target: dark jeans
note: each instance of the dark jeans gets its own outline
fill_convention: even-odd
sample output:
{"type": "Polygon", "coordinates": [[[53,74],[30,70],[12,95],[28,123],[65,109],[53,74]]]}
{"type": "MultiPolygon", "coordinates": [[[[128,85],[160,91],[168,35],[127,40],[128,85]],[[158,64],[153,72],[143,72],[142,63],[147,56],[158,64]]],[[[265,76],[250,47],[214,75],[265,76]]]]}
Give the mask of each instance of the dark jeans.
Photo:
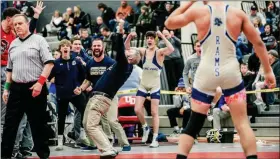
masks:
{"type": "Polygon", "coordinates": [[[182,127],[185,128],[189,120],[191,113],[191,109],[188,109],[184,110],[183,115],[181,115],[179,111],[180,111],[180,108],[171,108],[167,110],[167,114],[170,121],[171,128],[172,127],[178,126],[176,119],[178,117],[184,118],[183,119],[183,123],[182,127]]]}
{"type": "MultiPolygon", "coordinates": [[[[69,104],[70,101],[77,109],[80,113],[81,115],[81,119],[83,119],[84,112],[85,110],[86,102],[86,98],[84,94],[82,92],[81,94],[73,97],[69,99],[58,99],[57,104],[58,102],[58,135],[63,135],[65,126],[65,119],[66,117],[69,104]]],[[[82,120],[79,124],[83,127],[82,122],[82,120]]]]}
{"type": "Polygon", "coordinates": [[[184,62],[182,58],[179,58],[175,59],[165,60],[164,63],[166,71],[167,80],[168,82],[169,90],[174,91],[178,84],[179,79],[182,77],[182,73],[184,68],[184,62]]]}
{"type": "MultiPolygon", "coordinates": [[[[184,62],[182,58],[179,58],[175,59],[165,60],[164,63],[166,75],[169,89],[170,91],[174,91],[178,84],[179,79],[182,77],[182,73],[184,68],[184,62]]],[[[170,95],[171,103],[173,103],[173,100],[172,95],[170,95]]]]}
{"type": "Polygon", "coordinates": [[[46,132],[48,131],[47,122],[47,110],[46,112],[47,104],[47,97],[48,91],[46,85],[43,86],[40,94],[36,98],[32,97],[32,90],[29,89],[36,82],[20,84],[13,82],[10,88],[10,94],[8,100],[3,133],[1,147],[1,158],[11,158],[14,146],[16,135],[18,130],[19,124],[23,117],[24,113],[26,113],[31,129],[34,145],[35,150],[40,158],[49,158],[50,152],[48,145],[48,135],[46,132]]]}

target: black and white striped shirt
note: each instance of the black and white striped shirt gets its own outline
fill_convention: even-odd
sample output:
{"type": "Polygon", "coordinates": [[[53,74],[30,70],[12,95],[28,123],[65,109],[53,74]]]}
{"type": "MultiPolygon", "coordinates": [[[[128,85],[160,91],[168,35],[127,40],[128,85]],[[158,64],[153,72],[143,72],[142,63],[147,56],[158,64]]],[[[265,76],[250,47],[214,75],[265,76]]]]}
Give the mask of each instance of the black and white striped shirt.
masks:
{"type": "Polygon", "coordinates": [[[30,34],[29,36],[24,39],[17,38],[11,43],[8,54],[8,60],[7,71],[12,72],[12,79],[14,82],[25,83],[37,81],[43,70],[45,64],[52,62],[54,62],[54,58],[52,56],[49,46],[47,42],[42,36],[34,34],[30,34]]]}

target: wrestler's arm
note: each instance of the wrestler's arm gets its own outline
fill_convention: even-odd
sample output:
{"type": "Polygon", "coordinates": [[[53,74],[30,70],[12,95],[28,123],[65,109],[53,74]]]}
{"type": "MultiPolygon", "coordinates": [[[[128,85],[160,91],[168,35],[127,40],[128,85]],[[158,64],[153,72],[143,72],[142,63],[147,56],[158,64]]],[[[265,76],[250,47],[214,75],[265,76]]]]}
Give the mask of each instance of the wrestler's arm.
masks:
{"type": "Polygon", "coordinates": [[[268,53],[264,43],[263,42],[261,38],[251,22],[247,16],[244,12],[240,11],[240,15],[242,19],[242,30],[247,38],[253,45],[253,47],[263,66],[265,73],[268,73],[272,71],[272,70],[269,63],[268,57],[268,53]]]}
{"type": "MultiPolygon", "coordinates": [[[[130,44],[131,39],[135,36],[136,36],[136,33],[135,32],[131,32],[127,37],[125,43],[124,42],[125,48],[125,50],[130,50],[131,49],[130,44]]],[[[145,48],[134,48],[137,49],[140,51],[141,58],[144,54],[145,50],[145,48]]]]}
{"type": "Polygon", "coordinates": [[[171,54],[173,51],[174,53],[174,48],[173,46],[166,38],[160,31],[157,31],[157,33],[159,36],[160,37],[161,37],[164,42],[166,46],[167,47],[163,48],[159,49],[159,50],[158,52],[162,55],[167,56],[171,54]]]}
{"type": "Polygon", "coordinates": [[[169,15],[169,16],[165,22],[165,25],[168,29],[173,30],[181,28],[194,21],[195,13],[196,11],[197,13],[197,9],[189,8],[196,2],[192,1],[189,1],[191,2],[186,2],[186,3],[181,5],[181,6],[174,11],[173,11],[171,15],[169,15]]]}

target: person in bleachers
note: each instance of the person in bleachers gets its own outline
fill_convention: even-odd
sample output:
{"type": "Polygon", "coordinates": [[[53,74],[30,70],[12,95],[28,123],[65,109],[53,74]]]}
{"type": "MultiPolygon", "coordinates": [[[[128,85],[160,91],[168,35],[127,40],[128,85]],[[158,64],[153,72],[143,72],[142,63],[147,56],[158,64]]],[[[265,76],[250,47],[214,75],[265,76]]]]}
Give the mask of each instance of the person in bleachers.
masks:
{"type": "Polygon", "coordinates": [[[219,100],[218,105],[218,107],[213,109],[213,128],[219,130],[221,130],[221,120],[224,120],[230,117],[230,109],[227,105],[225,101],[225,99],[223,95],[222,95],[219,100]]]}
{"type": "Polygon", "coordinates": [[[71,7],[69,7],[67,8],[65,13],[70,17],[74,18],[74,14],[73,11],[71,7]]]}
{"type": "Polygon", "coordinates": [[[134,3],[134,5],[132,6],[134,13],[135,14],[139,16],[141,13],[141,9],[143,5],[141,1],[139,0],[135,0],[134,3]]]}
{"type": "Polygon", "coordinates": [[[240,68],[241,73],[243,81],[244,81],[244,86],[247,91],[252,90],[252,85],[254,81],[255,77],[255,73],[248,70],[248,67],[246,63],[241,63],[240,68]]]}
{"type": "Polygon", "coordinates": [[[93,33],[93,38],[101,38],[102,35],[100,31],[101,28],[107,27],[103,20],[101,16],[98,16],[96,19],[96,24],[95,22],[93,31],[92,35],[93,33]]]}
{"type": "Polygon", "coordinates": [[[84,28],[81,28],[80,31],[80,37],[83,48],[87,51],[86,52],[91,49],[92,39],[89,35],[88,30],[84,28]]]}
{"type": "Polygon", "coordinates": [[[48,24],[44,27],[43,32],[44,37],[48,36],[47,35],[47,33],[57,33],[60,29],[61,31],[61,23],[63,20],[62,16],[61,16],[59,11],[57,10],[55,11],[54,12],[52,18],[49,24],[48,24]]]}
{"type": "MultiPolygon", "coordinates": [[[[273,104],[275,102],[274,98],[274,94],[273,92],[269,92],[265,93],[257,92],[255,94],[257,98],[254,103],[257,105],[262,105],[265,111],[267,111],[269,110],[269,106],[273,104]],[[263,99],[264,96],[264,101],[263,99]]],[[[275,76],[279,78],[279,71],[276,69],[279,69],[279,63],[276,63],[279,61],[278,58],[279,57],[277,51],[273,50],[271,50],[268,52],[269,56],[269,62],[273,70],[274,74],[276,74],[275,76]]],[[[261,67],[255,80],[253,84],[253,88],[254,86],[256,90],[267,89],[267,87],[264,81],[263,80],[263,71],[262,67],[261,67]]]]}
{"type": "Polygon", "coordinates": [[[115,33],[110,31],[110,29],[106,27],[103,28],[102,27],[100,31],[103,37],[104,47],[105,54],[113,59],[115,59],[116,55],[116,51],[115,44],[113,47],[112,42],[112,37],[115,33]]]}
{"type": "Polygon", "coordinates": [[[266,24],[266,20],[264,16],[259,12],[257,6],[253,5],[251,7],[251,11],[249,17],[252,23],[254,23],[254,19],[257,17],[259,17],[262,25],[265,25],[266,24]]]}
{"type": "Polygon", "coordinates": [[[274,33],[275,37],[277,41],[280,41],[280,19],[277,25],[277,28],[274,33]]]}
{"type": "Polygon", "coordinates": [[[142,6],[141,9],[141,14],[140,14],[136,23],[137,42],[137,45],[135,46],[139,47],[145,45],[144,44],[144,38],[147,31],[150,30],[152,17],[151,18],[151,14],[149,12],[149,8],[145,6],[142,6]],[[140,40],[141,37],[141,45],[139,46],[140,40]]]}
{"type": "Polygon", "coordinates": [[[115,13],[112,8],[108,7],[107,5],[103,3],[99,3],[97,6],[98,9],[102,12],[101,16],[103,20],[103,21],[107,27],[108,25],[109,27],[109,21],[113,19],[115,19],[115,13]]]}
{"type": "Polygon", "coordinates": [[[258,33],[260,34],[264,32],[264,27],[261,21],[261,18],[257,16],[257,18],[256,16],[253,20],[253,24],[258,33]]]}
{"type": "MultiPolygon", "coordinates": [[[[69,23],[70,17],[67,13],[64,13],[62,17],[63,19],[60,24],[61,30],[60,28],[59,35],[60,36],[59,40],[65,39],[70,40],[72,37],[72,29],[70,21],[69,23]]],[[[44,37],[48,36],[45,34],[45,36],[43,31],[43,35],[44,37]]],[[[73,22],[73,17],[72,20],[73,22]]]]}
{"type": "Polygon", "coordinates": [[[269,37],[275,35],[273,33],[273,29],[271,25],[272,24],[265,24],[264,27],[264,31],[265,32],[261,33],[260,37],[261,36],[263,42],[266,43],[269,37]]]}
{"type": "Polygon", "coordinates": [[[268,51],[271,50],[276,50],[280,56],[280,48],[278,43],[275,37],[273,36],[269,36],[271,37],[268,37],[266,44],[265,42],[268,51]]]}
{"type": "Polygon", "coordinates": [[[129,24],[125,19],[125,17],[123,13],[122,12],[118,12],[117,14],[117,18],[112,20],[110,20],[109,24],[110,30],[114,32],[118,32],[119,28],[119,25],[121,22],[124,23],[123,25],[125,32],[125,33],[129,33],[129,24]]]}
{"type": "Polygon", "coordinates": [[[275,2],[273,1],[266,1],[267,8],[264,9],[265,14],[267,23],[273,26],[273,29],[276,29],[277,27],[277,23],[280,19],[279,18],[280,10],[279,8],[275,6],[275,2]]]}
{"type": "Polygon", "coordinates": [[[236,43],[236,52],[237,58],[240,64],[241,63],[243,62],[243,56],[248,54],[250,53],[250,49],[249,49],[248,45],[247,45],[244,43],[245,39],[244,41],[243,36],[239,36],[236,43]]]}
{"type": "Polygon", "coordinates": [[[74,26],[76,30],[71,32],[73,33],[71,34],[75,35],[77,34],[80,28],[85,28],[85,24],[87,23],[85,19],[85,15],[86,15],[84,11],[81,10],[80,6],[74,6],[74,26]]]}
{"type": "Polygon", "coordinates": [[[199,66],[201,53],[200,42],[197,40],[194,45],[195,53],[190,56],[187,58],[183,72],[183,76],[184,82],[186,88],[186,92],[189,93],[191,93],[191,89],[193,82],[195,74],[196,71],[198,66],[199,66]]]}
{"type": "MultiPolygon", "coordinates": [[[[168,84],[170,90],[174,90],[175,89],[177,85],[177,81],[182,77],[182,73],[184,68],[184,62],[180,51],[181,49],[181,40],[179,39],[168,31],[167,29],[164,29],[162,32],[164,36],[168,39],[174,48],[174,52],[169,55],[170,56],[165,56],[165,58],[164,62],[166,73],[168,84]]],[[[158,48],[162,48],[166,47],[166,46],[163,40],[160,40],[158,46],[160,47],[158,48]]]]}
{"type": "Polygon", "coordinates": [[[121,3],[121,5],[118,9],[115,15],[115,17],[118,21],[120,19],[119,13],[122,13],[123,18],[122,16],[121,20],[122,19],[124,20],[125,18],[133,13],[133,8],[129,5],[128,5],[127,1],[122,0],[121,3]]]}
{"type": "MultiPolygon", "coordinates": [[[[175,106],[174,108],[171,108],[167,110],[167,114],[170,122],[170,126],[173,128],[174,128],[173,134],[170,136],[178,136],[181,132],[182,129],[185,128],[188,122],[190,115],[191,111],[189,98],[187,94],[183,94],[185,95],[173,95],[173,102],[175,106]],[[183,122],[181,130],[179,127],[176,120],[177,117],[183,118],[183,122]]],[[[185,85],[183,79],[184,78],[180,78],[178,84],[178,85],[175,89],[176,92],[186,92],[185,85]]]]}

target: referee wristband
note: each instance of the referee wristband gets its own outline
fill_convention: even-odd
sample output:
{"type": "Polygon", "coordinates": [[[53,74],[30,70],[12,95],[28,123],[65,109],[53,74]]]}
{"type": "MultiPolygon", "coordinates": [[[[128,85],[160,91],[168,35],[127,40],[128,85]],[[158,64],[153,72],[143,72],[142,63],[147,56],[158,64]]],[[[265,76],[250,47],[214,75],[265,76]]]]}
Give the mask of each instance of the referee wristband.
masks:
{"type": "Polygon", "coordinates": [[[36,81],[42,85],[44,85],[45,81],[46,81],[46,77],[45,77],[41,75],[39,78],[39,79],[40,80],[36,81]]]}
{"type": "Polygon", "coordinates": [[[11,83],[7,82],[5,82],[4,89],[5,90],[9,90],[11,83]]]}

